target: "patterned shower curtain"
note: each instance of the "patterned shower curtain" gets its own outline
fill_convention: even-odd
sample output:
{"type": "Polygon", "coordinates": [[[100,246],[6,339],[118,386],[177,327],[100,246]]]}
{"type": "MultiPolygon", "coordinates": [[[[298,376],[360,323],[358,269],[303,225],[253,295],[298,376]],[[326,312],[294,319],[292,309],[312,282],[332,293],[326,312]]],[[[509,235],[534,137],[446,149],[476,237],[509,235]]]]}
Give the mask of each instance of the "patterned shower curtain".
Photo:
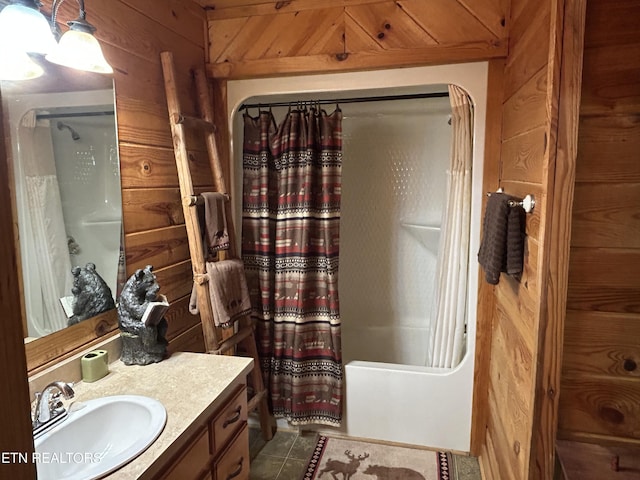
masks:
{"type": "Polygon", "coordinates": [[[341,113],[338,109],[330,115],[322,110],[290,110],[281,124],[277,128],[271,112],[261,112],[258,118],[244,116],[243,189],[242,255],[252,300],[253,314],[257,321],[257,341],[265,383],[269,388],[274,416],[286,418],[293,425],[316,424],[339,425],[341,420],[343,372],[341,358],[340,323],[338,293],[338,263],[342,152],[341,113]]]}

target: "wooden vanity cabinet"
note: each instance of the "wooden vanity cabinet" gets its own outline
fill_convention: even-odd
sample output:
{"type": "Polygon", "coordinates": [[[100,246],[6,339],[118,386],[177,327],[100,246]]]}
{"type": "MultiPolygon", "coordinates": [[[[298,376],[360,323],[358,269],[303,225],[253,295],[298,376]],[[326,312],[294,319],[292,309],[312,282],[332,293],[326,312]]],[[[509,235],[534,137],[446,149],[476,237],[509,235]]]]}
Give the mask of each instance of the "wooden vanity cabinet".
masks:
{"type": "Polygon", "coordinates": [[[156,478],[159,480],[248,480],[250,463],[247,418],[247,400],[246,385],[241,385],[217,411],[196,432],[178,456],[166,464],[165,471],[156,478]]]}

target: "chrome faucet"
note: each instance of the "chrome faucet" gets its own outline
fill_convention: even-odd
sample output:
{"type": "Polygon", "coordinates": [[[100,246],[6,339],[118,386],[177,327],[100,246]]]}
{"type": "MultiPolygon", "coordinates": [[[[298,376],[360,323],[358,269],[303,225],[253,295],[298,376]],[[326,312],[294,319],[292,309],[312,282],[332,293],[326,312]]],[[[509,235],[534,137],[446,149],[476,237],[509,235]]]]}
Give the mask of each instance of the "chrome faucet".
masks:
{"type": "Polygon", "coordinates": [[[35,407],[32,416],[32,423],[34,436],[43,432],[47,429],[65,418],[68,412],[64,407],[61,397],[65,399],[70,399],[74,397],[75,393],[72,387],[73,384],[67,383],[60,381],[54,381],[47,385],[42,391],[35,394],[35,407]]]}

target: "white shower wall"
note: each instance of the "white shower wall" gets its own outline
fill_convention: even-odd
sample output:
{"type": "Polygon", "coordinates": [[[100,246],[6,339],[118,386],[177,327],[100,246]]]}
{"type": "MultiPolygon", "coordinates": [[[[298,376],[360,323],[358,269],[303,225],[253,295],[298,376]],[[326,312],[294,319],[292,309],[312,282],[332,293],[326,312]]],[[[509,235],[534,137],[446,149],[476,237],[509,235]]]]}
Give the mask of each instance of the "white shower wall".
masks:
{"type": "Polygon", "coordinates": [[[357,360],[424,366],[427,358],[440,225],[446,194],[446,170],[449,164],[451,134],[449,98],[436,98],[341,104],[343,115],[343,161],[339,288],[344,363],[357,360]]]}
{"type": "Polygon", "coordinates": [[[89,262],[95,263],[97,271],[116,295],[118,261],[121,237],[121,210],[120,177],[114,117],[113,115],[98,115],[100,116],[67,117],[59,120],[75,130],[79,135],[80,139],[74,140],[68,130],[57,128],[57,118],[51,121],[52,139],[58,179],[67,235],[73,237],[78,247],[77,253],[71,253],[71,266],[84,266],[89,262]]]}

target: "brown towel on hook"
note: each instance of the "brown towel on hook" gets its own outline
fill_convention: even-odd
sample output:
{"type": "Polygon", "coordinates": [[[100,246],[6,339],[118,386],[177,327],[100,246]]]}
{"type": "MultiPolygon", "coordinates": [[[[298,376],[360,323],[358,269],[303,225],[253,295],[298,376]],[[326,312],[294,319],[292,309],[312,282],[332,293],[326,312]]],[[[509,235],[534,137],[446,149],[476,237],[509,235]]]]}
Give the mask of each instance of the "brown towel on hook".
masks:
{"type": "Polygon", "coordinates": [[[199,214],[204,213],[204,218],[200,217],[201,228],[203,229],[203,240],[205,252],[205,257],[215,256],[217,251],[229,249],[229,236],[227,226],[224,203],[226,200],[225,194],[214,192],[206,192],[201,194],[204,200],[204,212],[199,208],[199,214]]]}
{"type": "MultiPolygon", "coordinates": [[[[215,262],[206,262],[209,294],[214,317],[214,324],[218,327],[227,327],[251,312],[251,306],[242,259],[232,259],[215,262]]],[[[199,313],[196,287],[194,283],[189,305],[190,312],[195,315],[199,313]]]]}
{"type": "Polygon", "coordinates": [[[523,272],[524,250],[524,244],[525,210],[520,206],[509,207],[509,200],[515,200],[507,195],[495,192],[491,194],[487,202],[483,225],[483,236],[478,255],[478,260],[485,272],[485,277],[487,282],[494,285],[499,282],[500,273],[504,272],[512,276],[519,281],[523,272]]]}
{"type": "Polygon", "coordinates": [[[524,261],[524,255],[526,216],[526,212],[522,206],[518,205],[509,208],[506,255],[506,262],[502,271],[513,277],[519,282],[523,273],[524,261]]]}

